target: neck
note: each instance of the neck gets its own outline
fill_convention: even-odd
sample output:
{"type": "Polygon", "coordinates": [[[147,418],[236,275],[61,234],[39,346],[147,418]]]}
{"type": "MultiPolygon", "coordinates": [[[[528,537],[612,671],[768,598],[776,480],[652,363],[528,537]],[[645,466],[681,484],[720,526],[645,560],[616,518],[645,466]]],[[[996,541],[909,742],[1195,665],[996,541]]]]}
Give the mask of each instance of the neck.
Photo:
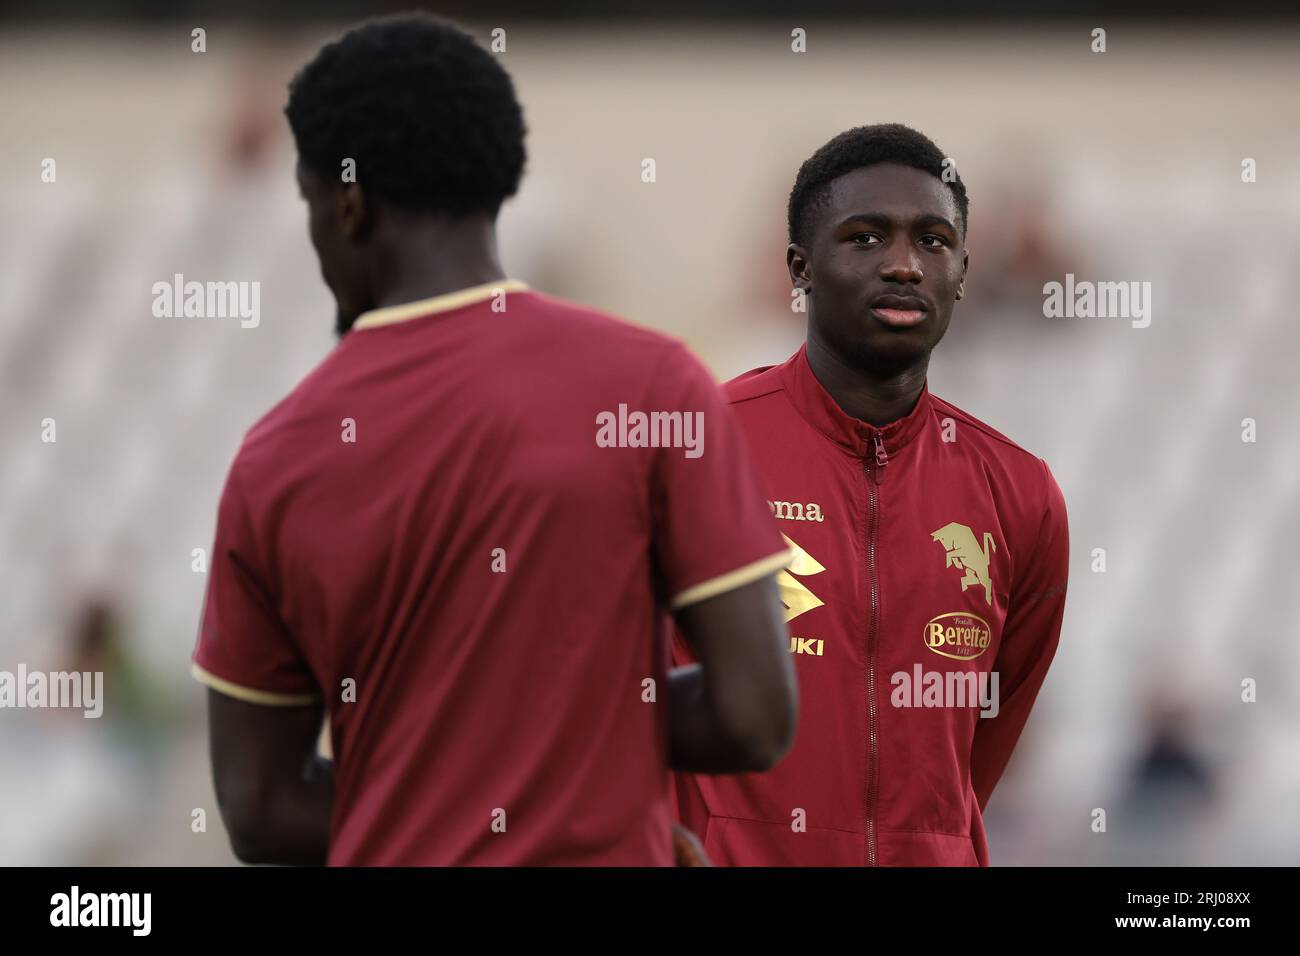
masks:
{"type": "Polygon", "coordinates": [[[371,308],[378,308],[418,301],[505,278],[497,252],[494,223],[485,217],[461,220],[410,220],[391,230],[376,243],[373,273],[374,302],[371,308]]]}
{"type": "Polygon", "coordinates": [[[904,417],[913,410],[924,386],[928,367],[928,353],[913,365],[896,372],[876,373],[849,364],[815,337],[810,330],[806,351],[809,364],[815,376],[844,412],[854,418],[879,428],[904,417]]]}

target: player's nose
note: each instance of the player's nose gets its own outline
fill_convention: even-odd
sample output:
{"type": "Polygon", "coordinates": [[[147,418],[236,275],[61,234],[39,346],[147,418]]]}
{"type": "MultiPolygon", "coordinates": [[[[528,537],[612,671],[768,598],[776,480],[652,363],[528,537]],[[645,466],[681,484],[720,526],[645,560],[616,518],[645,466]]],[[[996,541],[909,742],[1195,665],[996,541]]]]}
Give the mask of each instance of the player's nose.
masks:
{"type": "Polygon", "coordinates": [[[924,278],[920,259],[917,251],[910,242],[893,242],[888,245],[881,260],[880,269],[880,277],[888,281],[917,284],[924,278]]]}

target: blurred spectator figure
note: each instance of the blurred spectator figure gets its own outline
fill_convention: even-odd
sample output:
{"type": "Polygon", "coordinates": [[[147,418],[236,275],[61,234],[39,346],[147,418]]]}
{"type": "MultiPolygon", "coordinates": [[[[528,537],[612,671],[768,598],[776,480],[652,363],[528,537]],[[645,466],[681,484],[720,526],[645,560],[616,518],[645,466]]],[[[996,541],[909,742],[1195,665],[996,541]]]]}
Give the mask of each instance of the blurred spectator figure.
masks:
{"type": "MultiPolygon", "coordinates": [[[[111,601],[103,596],[93,596],[83,602],[75,620],[71,636],[71,653],[68,661],[60,669],[83,673],[102,673],[103,714],[95,723],[103,725],[106,740],[111,736],[113,743],[126,749],[134,764],[150,764],[157,758],[159,749],[167,743],[172,726],[172,715],[166,698],[124,641],[120,615],[111,601]]],[[[63,711],[76,717],[81,718],[80,711],[63,711]]]]}
{"type": "Polygon", "coordinates": [[[1131,770],[1128,783],[1109,822],[1111,852],[1104,862],[1110,865],[1196,865],[1202,856],[1197,836],[1209,831],[1209,820],[1216,808],[1216,789],[1213,770],[1195,742],[1193,714],[1184,705],[1166,700],[1153,704],[1145,724],[1145,742],[1131,770]]]}
{"type": "Polygon", "coordinates": [[[1028,336],[1063,330],[1059,323],[1049,329],[1042,312],[1045,283],[1064,280],[1065,273],[1087,274],[1086,255],[1062,220],[1064,213],[1054,191],[1062,179],[1046,149],[1025,131],[1005,130],[992,141],[1018,143],[1015,163],[985,162],[976,173],[983,173],[972,186],[973,196],[967,248],[972,256],[965,297],[954,317],[944,348],[964,352],[968,347],[987,348],[995,342],[1000,349],[1009,337],[1022,342],[1028,336]]]}
{"type": "Polygon", "coordinates": [[[4,713],[6,746],[0,752],[0,779],[18,784],[7,789],[6,812],[0,815],[0,865],[112,865],[128,862],[138,855],[139,835],[148,818],[160,758],[174,731],[167,710],[124,643],[119,616],[111,600],[98,596],[83,599],[74,617],[67,649],[51,661],[27,661],[28,672],[51,670],[103,675],[98,687],[103,713],[94,719],[78,708],[21,709],[4,713]]]}
{"type": "Polygon", "coordinates": [[[226,117],[222,131],[223,172],[234,177],[256,174],[280,159],[275,149],[286,136],[282,111],[286,98],[286,88],[289,77],[285,64],[298,62],[296,54],[287,50],[287,44],[280,44],[267,36],[250,42],[231,82],[226,117]]]}

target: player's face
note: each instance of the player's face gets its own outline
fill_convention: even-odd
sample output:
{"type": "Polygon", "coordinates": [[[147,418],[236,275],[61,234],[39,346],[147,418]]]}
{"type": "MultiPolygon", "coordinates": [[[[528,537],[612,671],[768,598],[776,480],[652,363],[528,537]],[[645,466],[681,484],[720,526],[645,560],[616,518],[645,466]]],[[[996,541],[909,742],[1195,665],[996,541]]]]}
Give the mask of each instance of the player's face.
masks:
{"type": "Polygon", "coordinates": [[[319,261],[322,277],[336,300],[336,331],[340,336],[347,331],[358,316],[369,307],[364,273],[351,236],[355,234],[351,201],[339,184],[329,182],[299,162],[295,170],[300,192],[309,209],[309,234],[319,261]]]}
{"type": "Polygon", "coordinates": [[[850,365],[880,374],[895,374],[923,361],[947,331],[955,300],[961,297],[968,262],[955,201],[946,184],[927,172],[895,164],[882,164],[856,169],[830,182],[828,203],[813,211],[810,249],[791,244],[787,256],[792,280],[809,295],[809,334],[850,365]]]}

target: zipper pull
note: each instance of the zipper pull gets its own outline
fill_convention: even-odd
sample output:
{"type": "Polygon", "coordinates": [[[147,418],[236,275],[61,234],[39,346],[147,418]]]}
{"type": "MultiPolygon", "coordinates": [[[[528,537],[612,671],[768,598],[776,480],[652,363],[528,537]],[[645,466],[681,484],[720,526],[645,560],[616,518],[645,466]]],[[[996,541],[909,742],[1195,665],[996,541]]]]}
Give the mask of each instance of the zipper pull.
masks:
{"type": "Polygon", "coordinates": [[[888,463],[888,457],[883,442],[879,433],[875,433],[873,436],[875,448],[875,466],[872,470],[873,477],[877,484],[882,483],[883,477],[883,472],[888,463]]]}
{"type": "Polygon", "coordinates": [[[876,463],[878,467],[882,468],[886,466],[888,462],[887,454],[880,435],[877,432],[874,436],[876,463]]]}

